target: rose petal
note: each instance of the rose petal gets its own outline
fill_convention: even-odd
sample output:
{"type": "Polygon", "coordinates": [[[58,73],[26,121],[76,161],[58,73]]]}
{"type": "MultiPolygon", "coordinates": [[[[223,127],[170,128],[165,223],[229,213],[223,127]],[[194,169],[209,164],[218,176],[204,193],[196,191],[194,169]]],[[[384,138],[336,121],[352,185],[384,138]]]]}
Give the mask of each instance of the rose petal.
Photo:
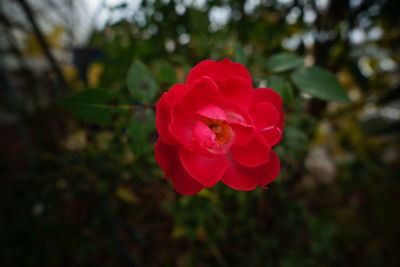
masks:
{"type": "Polygon", "coordinates": [[[181,102],[175,105],[172,110],[172,120],[169,127],[171,133],[179,143],[186,147],[190,150],[194,151],[197,146],[196,141],[193,136],[192,130],[196,121],[196,111],[200,110],[205,107],[210,105],[214,105],[217,103],[218,91],[219,90],[217,86],[210,78],[204,77],[196,81],[187,91],[181,102]]]}
{"type": "Polygon", "coordinates": [[[265,186],[273,181],[279,176],[280,166],[280,161],[275,151],[271,150],[270,154],[270,158],[263,168],[265,169],[264,175],[259,184],[263,187],[265,188],[265,186]]]}
{"type": "Polygon", "coordinates": [[[193,84],[196,80],[204,76],[207,76],[216,81],[224,82],[224,81],[234,77],[240,77],[247,81],[251,84],[252,80],[251,76],[247,69],[241,64],[232,62],[228,59],[224,59],[224,60],[216,62],[211,60],[205,60],[201,62],[192,69],[188,74],[185,82],[189,85],[193,84]]]}
{"type": "Polygon", "coordinates": [[[259,184],[265,188],[266,185],[276,179],[279,174],[279,159],[274,151],[271,151],[270,155],[270,159],[268,163],[263,164],[253,168],[249,168],[241,165],[232,161],[231,161],[229,166],[221,180],[225,184],[230,187],[236,190],[246,190],[244,191],[254,190],[259,184]]]}
{"type": "Polygon", "coordinates": [[[278,111],[280,116],[280,120],[277,126],[281,131],[282,132],[283,132],[285,115],[282,108],[282,99],[278,93],[271,89],[267,88],[258,88],[260,89],[253,90],[253,103],[268,102],[274,105],[275,107],[278,111]]]}
{"type": "Polygon", "coordinates": [[[225,112],[227,116],[227,119],[229,123],[237,123],[247,125],[253,125],[253,122],[251,117],[246,110],[239,106],[231,102],[225,102],[221,104],[221,105],[225,112]]]}
{"type": "Polygon", "coordinates": [[[252,87],[251,82],[242,78],[238,77],[234,77],[227,80],[223,84],[220,89],[220,93],[221,97],[225,101],[231,101],[247,110],[252,100],[252,87]]]}
{"type": "Polygon", "coordinates": [[[192,112],[187,112],[183,106],[179,104],[174,106],[172,113],[172,120],[168,127],[170,132],[180,144],[184,146],[193,151],[197,148],[195,137],[194,139],[192,130],[196,121],[195,114],[191,113],[192,112]]]}
{"type": "Polygon", "coordinates": [[[199,120],[195,123],[193,130],[193,135],[198,142],[207,145],[205,146],[209,145],[216,144],[215,137],[216,139],[216,136],[214,132],[210,129],[208,125],[207,125],[203,122],[199,120]]]}
{"type": "Polygon", "coordinates": [[[282,111],[280,115],[281,117],[281,119],[277,126],[280,130],[282,133],[284,129],[284,121],[285,115],[282,111]]]}
{"type": "Polygon", "coordinates": [[[259,129],[262,129],[269,128],[278,124],[280,120],[280,115],[275,106],[270,103],[265,102],[261,102],[252,105],[249,110],[249,114],[250,114],[253,120],[254,126],[259,129]]]}
{"type": "Polygon", "coordinates": [[[227,119],[227,117],[224,111],[225,110],[223,110],[217,106],[213,105],[206,105],[197,111],[196,114],[200,115],[207,118],[218,120],[222,120],[226,121],[227,119]]]}
{"type": "Polygon", "coordinates": [[[207,105],[218,105],[219,89],[218,85],[209,77],[203,76],[195,81],[187,91],[182,100],[183,105],[189,109],[197,111],[207,105]]]}
{"type": "Polygon", "coordinates": [[[179,156],[179,146],[172,146],[165,143],[159,137],[155,146],[155,154],[156,160],[159,165],[165,173],[165,177],[171,178],[174,187],[180,194],[187,195],[191,195],[196,194],[201,191],[204,187],[189,175],[183,167],[180,161],[179,156]]]}
{"type": "Polygon", "coordinates": [[[174,105],[174,104],[179,102],[182,99],[186,92],[189,88],[186,84],[179,83],[174,85],[166,92],[168,101],[170,105],[174,105]]]}
{"type": "Polygon", "coordinates": [[[176,84],[167,92],[163,94],[159,100],[156,105],[156,124],[158,133],[161,138],[168,144],[174,145],[179,144],[174,137],[169,131],[169,124],[171,120],[171,114],[173,105],[174,105],[181,99],[188,87],[184,84],[176,84]]]}
{"type": "Polygon", "coordinates": [[[235,137],[234,144],[243,145],[247,143],[250,140],[254,133],[255,128],[253,126],[249,125],[242,124],[238,123],[230,123],[230,126],[235,134],[235,137]]]}
{"type": "Polygon", "coordinates": [[[231,153],[235,161],[247,167],[253,167],[258,166],[265,163],[269,160],[270,147],[266,143],[261,136],[256,134],[253,138],[244,145],[241,146],[237,145],[233,145],[231,148],[231,153]]]}
{"type": "Polygon", "coordinates": [[[180,167],[176,172],[180,174],[176,178],[172,178],[172,183],[177,192],[183,195],[194,195],[200,192],[204,187],[204,186],[199,183],[188,174],[183,167],[180,167]]]}
{"type": "Polygon", "coordinates": [[[278,110],[281,110],[282,108],[282,99],[280,95],[276,92],[273,90],[269,88],[258,88],[254,90],[253,91],[253,103],[266,102],[272,103],[278,110]]]}
{"type": "Polygon", "coordinates": [[[222,182],[228,186],[236,190],[242,190],[247,191],[254,190],[257,186],[259,182],[257,181],[259,180],[257,174],[250,168],[244,167],[233,161],[231,161],[224,175],[221,179],[222,182]]]}
{"type": "Polygon", "coordinates": [[[273,127],[260,131],[260,133],[264,138],[265,141],[272,147],[278,143],[281,139],[282,138],[282,134],[281,130],[277,127],[273,127]]]}
{"type": "Polygon", "coordinates": [[[216,134],[203,122],[199,120],[195,123],[193,130],[193,134],[194,138],[198,141],[198,146],[195,150],[194,152],[199,153],[201,153],[207,156],[211,156],[212,157],[218,155],[223,155],[227,153],[227,149],[223,146],[218,143],[216,134]]]}
{"type": "Polygon", "coordinates": [[[182,164],[187,172],[200,183],[207,187],[212,187],[218,182],[225,172],[227,167],[228,163],[226,156],[208,157],[198,153],[194,153],[183,148],[182,148],[180,152],[180,157],[182,164]]]}

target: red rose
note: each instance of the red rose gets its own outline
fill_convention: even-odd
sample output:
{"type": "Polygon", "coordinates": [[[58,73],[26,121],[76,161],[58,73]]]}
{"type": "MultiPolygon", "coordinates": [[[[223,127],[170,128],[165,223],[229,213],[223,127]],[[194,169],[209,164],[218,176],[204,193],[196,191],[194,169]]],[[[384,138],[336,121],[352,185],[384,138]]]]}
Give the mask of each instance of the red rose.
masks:
{"type": "Polygon", "coordinates": [[[244,66],[226,59],[218,62],[207,60],[201,62],[190,71],[184,84],[176,84],[167,92],[163,94],[156,106],[156,123],[159,135],[155,150],[157,162],[165,172],[165,177],[172,179],[173,185],[178,192],[184,195],[196,194],[205,187],[212,187],[219,181],[236,190],[252,190],[259,186],[264,187],[278,176],[280,167],[279,159],[276,154],[271,148],[281,140],[284,117],[282,109],[282,99],[275,91],[266,88],[252,89],[252,77],[244,66]]]}

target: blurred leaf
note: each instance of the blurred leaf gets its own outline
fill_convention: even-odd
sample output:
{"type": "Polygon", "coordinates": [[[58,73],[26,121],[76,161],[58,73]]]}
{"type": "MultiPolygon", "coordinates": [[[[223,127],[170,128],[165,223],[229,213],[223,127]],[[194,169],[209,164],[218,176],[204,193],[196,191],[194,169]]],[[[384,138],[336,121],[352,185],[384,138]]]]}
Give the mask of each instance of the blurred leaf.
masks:
{"type": "Polygon", "coordinates": [[[218,195],[206,188],[205,188],[197,194],[199,195],[197,196],[201,196],[204,197],[213,201],[217,201],[218,199],[218,195]]]}
{"type": "Polygon", "coordinates": [[[90,64],[87,75],[88,77],[88,85],[90,88],[94,88],[98,86],[101,76],[104,71],[104,66],[100,63],[97,62],[90,64]]]}
{"type": "Polygon", "coordinates": [[[304,62],[303,58],[293,54],[284,53],[280,53],[280,54],[273,55],[269,58],[267,60],[266,66],[269,71],[274,72],[281,72],[289,70],[295,68],[303,66],[304,62]]]}
{"type": "Polygon", "coordinates": [[[303,151],[307,150],[309,141],[307,136],[302,130],[302,129],[296,126],[292,125],[288,125],[285,129],[284,136],[284,141],[288,148],[290,148],[288,151],[296,158],[298,158],[302,156],[302,151],[303,151]]]}
{"type": "Polygon", "coordinates": [[[112,122],[112,121],[116,115],[122,115],[126,114],[129,108],[125,99],[120,95],[115,92],[107,90],[99,89],[91,89],[82,91],[63,100],[59,103],[62,105],[73,114],[78,118],[90,122],[100,124],[104,124],[112,122]]]}
{"type": "Polygon", "coordinates": [[[177,82],[177,76],[174,69],[173,68],[170,64],[164,61],[159,64],[159,65],[156,77],[159,85],[161,85],[161,87],[167,87],[171,86],[177,82]]]}
{"type": "Polygon", "coordinates": [[[142,109],[135,112],[132,117],[127,129],[127,135],[132,139],[131,144],[131,148],[133,153],[137,156],[143,155],[147,151],[149,150],[151,146],[147,139],[149,135],[155,128],[155,118],[154,111],[150,109],[142,109]]]}
{"type": "Polygon", "coordinates": [[[291,85],[288,80],[283,77],[275,75],[274,75],[267,77],[267,86],[272,89],[279,93],[280,95],[283,99],[285,103],[289,103],[292,101],[293,97],[293,89],[291,85]]]}
{"type": "Polygon", "coordinates": [[[234,57],[236,62],[241,64],[246,65],[247,61],[247,57],[242,46],[238,43],[236,43],[234,47],[234,57]]]}
{"type": "MultiPolygon", "coordinates": [[[[194,35],[195,36],[200,37],[204,37],[203,35],[209,34],[208,33],[208,28],[204,26],[209,24],[209,19],[208,14],[207,12],[203,12],[199,10],[195,9],[188,9],[187,12],[190,19],[189,20],[189,25],[188,25],[192,30],[194,32],[198,34],[194,35]]],[[[204,45],[208,42],[200,42],[204,45]]]]}
{"type": "MultiPolygon", "coordinates": [[[[62,37],[65,32],[65,30],[63,26],[57,25],[55,26],[54,26],[51,32],[45,34],[45,38],[50,48],[56,50],[61,50],[65,47],[62,44],[62,37]]],[[[26,41],[25,39],[26,44],[24,47],[23,53],[30,56],[43,55],[43,50],[38,40],[36,35],[33,33],[29,33],[26,37],[26,41]]]]}
{"type": "Polygon", "coordinates": [[[129,91],[136,100],[142,103],[149,104],[155,95],[157,91],[157,85],[153,75],[150,71],[141,61],[135,60],[132,64],[128,72],[127,80],[127,84],[129,91]]]}
{"type": "Polygon", "coordinates": [[[134,203],[138,201],[138,199],[134,193],[129,189],[125,187],[119,186],[116,191],[116,195],[122,200],[128,203],[134,203]]]}
{"type": "Polygon", "coordinates": [[[349,99],[345,91],[336,78],[332,73],[321,68],[316,66],[311,67],[307,67],[301,68],[292,73],[291,78],[295,85],[302,91],[311,95],[325,100],[343,102],[348,102],[349,99]]]}
{"type": "Polygon", "coordinates": [[[187,233],[187,229],[186,229],[182,226],[178,225],[177,224],[173,230],[172,235],[173,239],[174,237],[175,239],[184,237],[187,233]]]}

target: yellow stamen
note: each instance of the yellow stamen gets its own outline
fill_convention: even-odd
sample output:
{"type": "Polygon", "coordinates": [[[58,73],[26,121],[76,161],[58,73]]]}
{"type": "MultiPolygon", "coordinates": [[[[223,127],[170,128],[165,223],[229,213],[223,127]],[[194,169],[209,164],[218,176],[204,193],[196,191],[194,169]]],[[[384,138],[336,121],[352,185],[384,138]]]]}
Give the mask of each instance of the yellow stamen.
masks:
{"type": "Polygon", "coordinates": [[[227,124],[227,122],[220,120],[215,120],[207,118],[204,118],[203,120],[215,134],[216,136],[216,142],[221,145],[223,145],[230,141],[230,140],[232,136],[232,131],[231,127],[227,124]]]}

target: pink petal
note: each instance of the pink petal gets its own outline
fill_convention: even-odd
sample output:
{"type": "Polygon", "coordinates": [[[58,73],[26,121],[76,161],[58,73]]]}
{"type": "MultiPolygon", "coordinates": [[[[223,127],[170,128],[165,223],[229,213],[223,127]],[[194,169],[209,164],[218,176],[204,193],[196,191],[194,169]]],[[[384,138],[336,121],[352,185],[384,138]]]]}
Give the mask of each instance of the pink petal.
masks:
{"type": "Polygon", "coordinates": [[[273,181],[279,176],[280,166],[280,161],[275,151],[271,150],[270,154],[270,158],[268,163],[263,167],[265,170],[263,178],[260,182],[259,184],[263,187],[265,188],[265,186],[273,181]]]}
{"type": "Polygon", "coordinates": [[[164,93],[156,105],[156,124],[159,136],[168,144],[174,145],[179,143],[175,139],[173,135],[169,131],[169,124],[171,120],[171,114],[173,105],[175,105],[181,99],[188,87],[184,84],[175,84],[168,92],[164,93]]]}
{"type": "Polygon", "coordinates": [[[155,146],[155,154],[156,160],[159,165],[163,170],[165,172],[165,176],[172,179],[173,186],[180,194],[187,195],[191,195],[196,194],[201,191],[204,187],[189,175],[183,167],[180,161],[179,156],[179,146],[172,146],[165,143],[159,137],[155,146]]]}
{"type": "Polygon", "coordinates": [[[209,145],[216,144],[215,137],[216,139],[216,136],[214,132],[210,129],[208,125],[207,125],[203,122],[199,120],[197,120],[193,128],[193,135],[198,142],[207,145],[205,146],[209,145]]]}
{"type": "Polygon", "coordinates": [[[235,161],[247,167],[253,167],[258,166],[265,163],[269,160],[270,147],[268,146],[260,135],[254,135],[252,139],[246,144],[241,146],[237,145],[233,145],[231,148],[231,153],[235,161]]]}
{"type": "Polygon", "coordinates": [[[282,136],[282,132],[281,132],[280,128],[276,127],[273,127],[260,131],[260,133],[264,138],[264,139],[271,147],[275,145],[281,140],[282,136]]]}
{"type": "Polygon", "coordinates": [[[231,127],[235,135],[235,137],[234,144],[243,145],[247,143],[250,140],[254,133],[255,129],[253,126],[244,124],[236,123],[230,123],[230,127],[231,127]]]}
{"type": "Polygon", "coordinates": [[[218,62],[210,60],[205,60],[196,65],[188,74],[186,79],[186,83],[190,85],[194,83],[198,79],[204,76],[207,76],[214,80],[223,82],[228,79],[234,77],[240,77],[249,82],[252,83],[252,79],[250,74],[246,68],[241,64],[231,62],[228,58],[218,62]]]}
{"type": "Polygon", "coordinates": [[[197,114],[207,118],[218,120],[222,120],[226,121],[227,119],[227,117],[224,111],[225,110],[223,110],[217,106],[213,105],[206,105],[199,109],[196,113],[197,114]]]}
{"type": "Polygon", "coordinates": [[[275,107],[275,106],[270,103],[266,102],[261,102],[252,105],[249,110],[249,114],[250,114],[253,120],[254,126],[259,129],[263,129],[268,128],[274,126],[278,124],[280,120],[280,115],[278,111],[275,107]]]}
{"type": "Polygon", "coordinates": [[[187,172],[200,183],[207,187],[212,187],[218,182],[225,172],[228,165],[228,161],[226,156],[207,157],[199,153],[194,153],[183,148],[182,148],[180,152],[180,157],[182,164],[187,172]]]}
{"type": "Polygon", "coordinates": [[[198,145],[196,149],[191,151],[203,153],[204,154],[213,157],[217,155],[223,155],[227,153],[227,148],[224,146],[220,145],[217,141],[217,137],[215,133],[210,129],[210,127],[200,120],[198,120],[195,124],[193,128],[193,134],[194,138],[198,141],[198,145]]]}
{"type": "Polygon", "coordinates": [[[226,101],[231,101],[240,106],[246,109],[250,106],[252,99],[253,90],[252,89],[252,85],[249,81],[239,77],[234,77],[229,79],[224,82],[220,89],[220,94],[222,99],[226,101]]]}

